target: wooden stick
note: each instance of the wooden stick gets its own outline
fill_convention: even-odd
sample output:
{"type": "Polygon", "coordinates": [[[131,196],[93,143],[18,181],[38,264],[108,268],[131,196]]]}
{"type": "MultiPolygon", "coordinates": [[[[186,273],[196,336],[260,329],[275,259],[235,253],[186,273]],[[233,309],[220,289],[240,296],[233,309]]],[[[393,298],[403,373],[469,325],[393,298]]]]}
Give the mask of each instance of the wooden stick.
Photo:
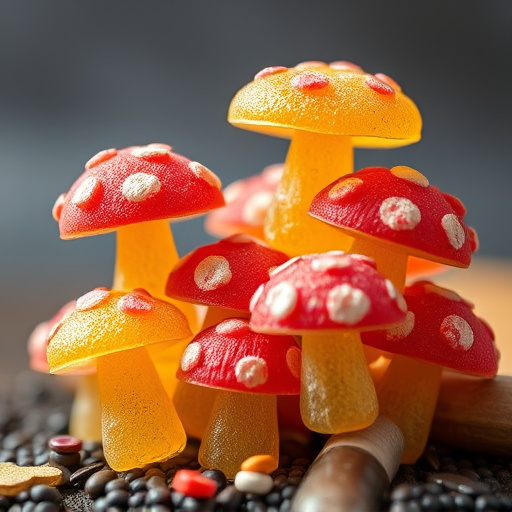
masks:
{"type": "Polygon", "coordinates": [[[292,512],[376,512],[380,510],[382,496],[396,473],[403,449],[403,435],[396,425],[386,418],[379,417],[375,423],[366,429],[353,433],[333,435],[322,450],[306,474],[294,498],[292,505],[292,512]]]}
{"type": "Polygon", "coordinates": [[[512,457],[512,376],[499,376],[493,379],[484,379],[446,372],[443,377],[439,397],[431,432],[431,440],[462,449],[512,457]]]}

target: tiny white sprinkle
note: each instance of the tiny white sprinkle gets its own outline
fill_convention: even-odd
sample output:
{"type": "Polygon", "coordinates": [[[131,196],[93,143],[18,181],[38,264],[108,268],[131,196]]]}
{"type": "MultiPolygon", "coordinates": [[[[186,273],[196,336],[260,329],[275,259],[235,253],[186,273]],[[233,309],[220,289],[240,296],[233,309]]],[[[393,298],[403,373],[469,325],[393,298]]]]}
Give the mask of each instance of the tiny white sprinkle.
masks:
{"type": "Polygon", "coordinates": [[[261,297],[264,288],[264,284],[261,284],[256,290],[251,298],[249,307],[251,312],[255,309],[257,303],[261,297]]]}
{"type": "Polygon", "coordinates": [[[336,201],[344,198],[350,194],[356,191],[364,182],[359,178],[347,178],[333,186],[328,192],[328,197],[332,200],[336,201]]]}
{"type": "Polygon", "coordinates": [[[135,173],[124,180],[122,187],[122,195],[128,200],[134,202],[141,202],[153,196],[161,190],[161,182],[157,177],[151,174],[143,173],[135,173]]]}
{"type": "Polygon", "coordinates": [[[387,330],[386,331],[386,339],[390,341],[396,341],[404,338],[410,335],[414,327],[415,323],[415,316],[412,311],[408,311],[405,320],[401,323],[387,330]]]}
{"type": "Polygon", "coordinates": [[[444,230],[447,236],[449,243],[457,250],[461,248],[464,244],[466,238],[465,236],[465,232],[458,219],[456,215],[452,214],[447,214],[443,216],[441,223],[444,230]]]}
{"type": "Polygon", "coordinates": [[[248,330],[248,325],[246,321],[239,319],[229,319],[223,321],[215,326],[215,331],[220,334],[236,334],[248,330]]]}
{"type": "Polygon", "coordinates": [[[474,335],[471,327],[467,321],[458,315],[453,314],[445,317],[441,324],[440,329],[441,334],[448,343],[451,348],[456,349],[462,349],[466,351],[472,347],[474,340],[474,335]]]}
{"type": "Polygon", "coordinates": [[[248,388],[253,388],[266,383],[268,379],[268,368],[266,362],[261,358],[254,356],[246,356],[238,361],[235,366],[235,373],[237,382],[241,383],[248,388]]]}
{"type": "Polygon", "coordinates": [[[223,190],[223,194],[224,198],[226,204],[230,204],[236,201],[242,194],[245,187],[244,183],[241,181],[237,181],[230,184],[223,190]]]}
{"type": "Polygon", "coordinates": [[[131,150],[131,155],[139,158],[149,158],[157,156],[171,155],[170,148],[166,146],[158,144],[149,144],[151,145],[136,147],[131,150]]]}
{"type": "Polygon", "coordinates": [[[319,307],[320,305],[320,301],[318,297],[317,296],[313,296],[308,299],[306,307],[307,310],[311,311],[319,307]]]}
{"type": "Polygon", "coordinates": [[[410,167],[404,166],[395,166],[390,170],[392,174],[399,178],[409,181],[418,185],[425,188],[429,186],[429,182],[427,178],[423,174],[416,170],[410,167]]]}
{"type": "Polygon", "coordinates": [[[242,218],[249,226],[259,226],[264,224],[265,217],[273,198],[273,194],[271,192],[263,191],[259,191],[250,196],[245,203],[242,210],[242,218]]]}
{"type": "Polygon", "coordinates": [[[187,346],[182,355],[180,365],[182,370],[186,372],[196,367],[199,362],[201,355],[201,345],[197,342],[192,342],[187,346]]]}
{"type": "Polygon", "coordinates": [[[221,182],[219,178],[210,170],[198,162],[190,162],[188,165],[189,169],[198,177],[202,179],[212,186],[213,186],[219,189],[221,188],[221,182]]]}
{"type": "Polygon", "coordinates": [[[229,283],[232,278],[232,274],[228,260],[222,256],[217,255],[215,256],[208,256],[198,264],[194,272],[194,280],[199,289],[203,291],[210,291],[215,290],[229,283]]]}
{"type": "Polygon", "coordinates": [[[78,311],[84,311],[92,309],[100,304],[106,300],[110,295],[108,290],[95,289],[89,292],[77,299],[75,309],[78,311]]]}
{"type": "Polygon", "coordinates": [[[75,204],[77,206],[82,208],[87,207],[88,204],[102,185],[98,178],[93,176],[89,176],[83,180],[75,191],[71,199],[71,203],[75,204]]]}
{"type": "Polygon", "coordinates": [[[395,231],[412,230],[416,227],[421,220],[421,214],[419,209],[413,202],[406,198],[400,197],[390,197],[385,200],[382,203],[379,210],[380,218],[383,223],[395,231]]]}
{"type": "Polygon", "coordinates": [[[282,281],[268,290],[265,302],[266,305],[269,309],[270,314],[275,318],[280,319],[284,318],[292,313],[296,306],[298,297],[297,292],[294,286],[286,281],[282,281]]]}
{"type": "Polygon", "coordinates": [[[296,378],[300,378],[301,368],[301,358],[302,360],[301,351],[298,347],[290,347],[287,351],[286,355],[286,359],[287,365],[292,375],[296,378]]]}
{"type": "Polygon", "coordinates": [[[263,473],[248,471],[240,471],[235,475],[234,485],[239,492],[246,493],[250,493],[260,495],[264,495],[270,492],[274,486],[274,482],[271,476],[263,473]]]}
{"type": "Polygon", "coordinates": [[[355,324],[362,320],[370,308],[371,303],[369,297],[361,290],[345,283],[334,287],[329,291],[327,296],[326,305],[329,317],[332,321],[337,323],[351,325],[355,324]]]}

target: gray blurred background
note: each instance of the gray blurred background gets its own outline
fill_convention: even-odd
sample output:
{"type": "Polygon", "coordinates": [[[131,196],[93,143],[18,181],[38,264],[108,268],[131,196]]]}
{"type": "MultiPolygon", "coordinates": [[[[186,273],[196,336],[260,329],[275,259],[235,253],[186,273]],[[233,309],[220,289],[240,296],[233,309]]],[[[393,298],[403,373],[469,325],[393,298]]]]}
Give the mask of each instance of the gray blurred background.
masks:
{"type": "MultiPolygon", "coordinates": [[[[292,66],[303,60],[351,60],[373,73],[382,72],[394,78],[422,110],[424,125],[423,140],[416,145],[390,151],[356,151],[356,168],[372,165],[410,165],[425,173],[433,184],[461,198],[468,210],[467,220],[480,233],[481,255],[512,258],[511,146],[512,98],[512,4],[509,0],[483,1],[431,0],[427,2],[388,1],[208,0],[201,1],[107,0],[4,0],[0,2],[0,285],[0,370],[6,375],[26,366],[25,341],[34,324],[53,315],[60,305],[96,286],[111,284],[114,256],[114,235],[105,235],[72,241],[61,241],[50,211],[57,196],[68,189],[82,171],[85,162],[100,149],[153,142],[170,142],[175,150],[210,167],[225,183],[259,172],[265,165],[284,160],[289,142],[234,129],[225,121],[227,108],[233,94],[262,68],[271,65],[292,66]]],[[[210,240],[202,231],[202,218],[174,226],[179,252],[184,253],[210,240]]]]}

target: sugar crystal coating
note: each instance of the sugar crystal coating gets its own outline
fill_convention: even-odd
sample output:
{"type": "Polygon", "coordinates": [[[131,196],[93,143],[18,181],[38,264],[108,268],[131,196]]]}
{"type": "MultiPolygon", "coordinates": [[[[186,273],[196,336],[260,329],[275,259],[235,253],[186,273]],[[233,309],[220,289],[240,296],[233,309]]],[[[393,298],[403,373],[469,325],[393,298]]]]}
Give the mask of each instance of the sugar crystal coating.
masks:
{"type": "Polygon", "coordinates": [[[330,290],[327,296],[326,304],[329,317],[334,322],[352,325],[361,321],[370,309],[371,302],[368,296],[361,290],[345,283],[334,287],[330,290]]]}
{"type": "Polygon", "coordinates": [[[235,373],[237,381],[241,383],[248,388],[253,388],[266,383],[268,376],[268,368],[266,362],[261,358],[253,356],[246,356],[238,361],[235,366],[235,373]]]}
{"type": "Polygon", "coordinates": [[[76,205],[83,209],[87,209],[94,201],[98,194],[100,194],[103,187],[100,181],[94,176],[91,176],[84,179],[80,185],[75,191],[71,199],[71,203],[76,205]]]}
{"type": "Polygon", "coordinates": [[[227,284],[231,281],[232,275],[229,262],[224,256],[208,256],[198,264],[194,272],[194,280],[198,288],[204,291],[209,291],[214,290],[227,284]]]}
{"type": "Polygon", "coordinates": [[[110,297],[110,293],[107,289],[97,288],[89,292],[77,299],[75,309],[78,311],[85,311],[93,308],[98,306],[110,297]]]}
{"type": "Polygon", "coordinates": [[[441,334],[448,343],[453,349],[461,349],[465,351],[469,350],[472,346],[474,342],[474,336],[473,331],[467,321],[458,315],[453,314],[444,318],[440,327],[441,334]]]}
{"type": "Polygon", "coordinates": [[[90,159],[89,159],[85,165],[85,169],[88,170],[112,158],[117,155],[117,151],[114,147],[109,149],[106,149],[99,152],[90,159]]]}
{"type": "Polygon", "coordinates": [[[196,342],[192,342],[187,346],[182,355],[180,365],[182,370],[186,372],[197,366],[199,362],[201,355],[201,348],[200,344],[196,342]]]}
{"type": "Polygon", "coordinates": [[[171,156],[170,147],[158,144],[149,144],[151,145],[136,147],[131,150],[131,155],[139,158],[149,158],[165,156],[171,156]]]}
{"type": "Polygon", "coordinates": [[[280,319],[286,317],[294,311],[298,299],[297,292],[294,286],[287,282],[283,281],[272,288],[268,291],[265,302],[268,307],[270,312],[275,318],[280,319]]]}
{"type": "Polygon", "coordinates": [[[406,318],[404,322],[386,330],[386,339],[394,341],[405,338],[410,335],[414,327],[415,323],[415,314],[411,311],[406,312],[406,318]]]}
{"type": "Polygon", "coordinates": [[[198,177],[204,180],[210,185],[219,189],[221,188],[221,182],[219,178],[210,170],[203,165],[198,162],[190,162],[188,166],[191,171],[198,177]]]}
{"type": "Polygon", "coordinates": [[[246,321],[239,319],[229,319],[223,321],[215,326],[215,331],[220,334],[231,335],[236,335],[248,329],[246,321]]]}
{"type": "Polygon", "coordinates": [[[457,250],[461,248],[464,244],[466,239],[465,232],[458,219],[456,215],[452,214],[446,214],[442,219],[441,223],[450,244],[457,250]]]}
{"type": "Polygon", "coordinates": [[[122,194],[127,200],[135,202],[141,202],[153,196],[159,192],[161,188],[161,181],[155,176],[150,174],[139,172],[127,177],[123,183],[122,188],[122,194]]]}
{"type": "Polygon", "coordinates": [[[390,197],[383,201],[380,207],[379,212],[380,218],[382,222],[393,230],[398,231],[411,230],[415,228],[421,220],[421,214],[419,209],[413,202],[406,198],[402,197],[390,197]]]}

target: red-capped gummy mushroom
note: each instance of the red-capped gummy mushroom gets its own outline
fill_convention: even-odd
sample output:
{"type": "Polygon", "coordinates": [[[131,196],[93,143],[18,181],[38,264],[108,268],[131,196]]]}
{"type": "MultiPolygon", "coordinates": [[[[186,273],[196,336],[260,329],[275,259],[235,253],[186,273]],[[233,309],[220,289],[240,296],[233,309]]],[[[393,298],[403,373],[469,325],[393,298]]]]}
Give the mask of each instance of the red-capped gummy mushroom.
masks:
{"type": "Polygon", "coordinates": [[[310,214],[318,219],[335,226],[355,239],[350,252],[368,255],[376,261],[378,270],[392,281],[398,289],[403,291],[408,257],[412,255],[447,265],[462,267],[469,266],[472,254],[477,248],[476,233],[464,223],[465,208],[457,198],[441,192],[435,187],[430,185],[426,177],[416,170],[405,166],[398,166],[390,169],[377,167],[363,169],[350,176],[340,178],[317,194],[310,207],[310,214]]]}
{"type": "Polygon", "coordinates": [[[366,74],[359,66],[346,62],[323,63],[309,61],[290,68],[276,66],[264,69],[255,76],[253,81],[242,88],[233,99],[229,108],[228,121],[237,127],[269,135],[292,139],[285,165],[283,177],[265,221],[265,236],[270,245],[292,256],[335,249],[349,249],[349,238],[308,217],[307,212],[314,195],[338,177],[353,172],[353,147],[393,148],[417,142],[421,132],[421,117],[415,105],[394,81],[383,75],[366,74]]]}
{"type": "MultiPolygon", "coordinates": [[[[73,372],[76,382],[75,395],[69,421],[69,431],[71,435],[86,441],[101,441],[101,414],[98,395],[98,387],[95,369],[85,369],[87,370],[73,372]]],[[[51,319],[36,326],[29,337],[28,344],[28,350],[30,358],[30,366],[33,370],[44,373],[49,373],[49,367],[46,353],[47,349],[48,337],[54,327],[58,325],[64,318],[75,310],[76,302],[73,300],[64,305],[51,319]]]]}
{"type": "Polygon", "coordinates": [[[226,237],[234,234],[245,233],[264,240],[263,226],[265,217],[282,176],[284,164],[274,164],[264,168],[261,174],[236,181],[226,186],[223,192],[226,203],[226,206],[212,211],[206,216],[205,229],[209,234],[219,237],[226,237]]]}
{"type": "Polygon", "coordinates": [[[177,375],[179,379],[189,383],[218,389],[217,398],[200,447],[199,460],[202,467],[220,469],[229,478],[234,478],[243,461],[253,455],[272,455],[278,462],[279,450],[279,438],[277,422],[276,394],[298,394],[300,389],[301,350],[292,336],[272,336],[256,333],[251,330],[247,318],[230,318],[199,333],[184,351],[177,375]]]}
{"type": "MultiPolygon", "coordinates": [[[[150,144],[119,149],[107,149],[95,155],[86,163],[84,172],[65,195],[61,195],[55,204],[53,212],[59,226],[61,238],[70,239],[109,232],[117,230],[117,251],[113,289],[127,291],[137,288],[144,288],[155,297],[165,300],[165,284],[169,273],[179,259],[168,220],[201,214],[224,205],[220,181],[217,176],[204,166],[172,151],[171,147],[165,144],[150,144]]],[[[160,373],[174,374],[183,346],[176,346],[176,354],[170,353],[166,360],[155,358],[160,373]],[[174,370],[167,369],[169,364],[174,370]]],[[[186,315],[193,331],[197,330],[196,312],[192,305],[176,304],[186,315]]],[[[173,390],[173,379],[165,379],[170,394],[173,390]]]]}
{"type": "MultiPolygon", "coordinates": [[[[260,285],[269,279],[269,271],[289,260],[286,255],[271,248],[258,239],[246,234],[237,234],[215,243],[198,248],[181,259],[168,278],[166,289],[168,296],[184,301],[208,307],[201,331],[230,317],[249,317],[249,305],[252,295],[260,285]]],[[[179,382],[175,391],[173,400],[179,415],[189,436],[202,438],[213,404],[216,392],[212,389],[190,385],[185,382],[179,382]]]]}
{"type": "Polygon", "coordinates": [[[301,413],[305,425],[312,430],[323,433],[338,433],[366,428],[376,419],[378,412],[377,397],[371,380],[360,340],[359,331],[377,328],[402,321],[405,316],[405,304],[402,297],[389,280],[384,279],[376,270],[373,260],[363,256],[345,254],[338,250],[326,253],[308,255],[294,258],[272,272],[270,280],[258,289],[251,302],[251,328],[259,332],[302,335],[303,361],[301,379],[301,413]]]}
{"type": "Polygon", "coordinates": [[[191,334],[185,317],[174,305],[154,298],[143,289],[127,293],[98,288],[77,299],[75,310],[53,329],[49,336],[47,354],[51,373],[58,373],[78,368],[96,366],[102,411],[103,450],[109,466],[116,471],[122,471],[169,459],[179,453],[185,447],[186,435],[170,399],[163,387],[147,352],[147,347],[152,344],[188,339],[191,334]]]}
{"type": "Polygon", "coordinates": [[[388,369],[376,384],[381,414],[393,420],[404,433],[405,445],[402,463],[413,464],[422,454],[426,444],[437,400],[442,369],[447,368],[468,374],[491,378],[496,375],[498,359],[493,333],[485,322],[475,316],[472,310],[473,306],[454,292],[422,280],[406,288],[404,295],[408,308],[407,316],[403,323],[388,330],[362,333],[362,342],[394,355],[388,369]]]}

